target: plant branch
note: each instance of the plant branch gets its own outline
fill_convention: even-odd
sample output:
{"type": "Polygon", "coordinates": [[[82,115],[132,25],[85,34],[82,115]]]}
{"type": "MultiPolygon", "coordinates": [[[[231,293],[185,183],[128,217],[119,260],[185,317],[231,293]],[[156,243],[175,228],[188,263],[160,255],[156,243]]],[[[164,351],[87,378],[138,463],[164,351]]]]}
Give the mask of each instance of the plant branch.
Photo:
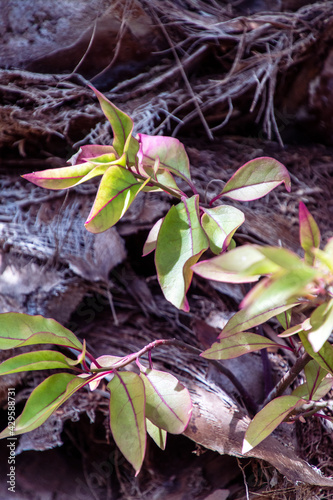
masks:
{"type": "MultiPolygon", "coordinates": [[[[183,194],[181,194],[166,186],[150,178],[149,183],[151,184],[155,187],[157,187],[161,189],[171,195],[181,200],[181,196],[186,196],[185,193],[181,192],[183,194]]],[[[130,171],[134,177],[141,180],[145,181],[148,179],[134,171],[130,170],[130,171]]]]}
{"type": "Polygon", "coordinates": [[[310,355],[306,352],[304,352],[301,357],[299,357],[295,363],[291,368],[282,378],[278,383],[271,391],[266,398],[260,408],[261,410],[265,406],[271,401],[277,397],[283,394],[286,389],[296,378],[306,365],[312,359],[310,355]]]}
{"type": "MultiPolygon", "coordinates": [[[[176,339],[159,339],[150,343],[138,351],[124,357],[116,363],[109,367],[90,369],[90,373],[97,373],[108,372],[125,367],[127,365],[133,362],[146,353],[150,353],[153,348],[164,345],[171,345],[185,350],[195,355],[199,355],[203,352],[199,349],[176,339]]],[[[229,379],[230,381],[235,387],[243,399],[245,405],[249,412],[254,414],[257,410],[257,406],[247,391],[231,371],[216,360],[207,360],[229,379]]]]}

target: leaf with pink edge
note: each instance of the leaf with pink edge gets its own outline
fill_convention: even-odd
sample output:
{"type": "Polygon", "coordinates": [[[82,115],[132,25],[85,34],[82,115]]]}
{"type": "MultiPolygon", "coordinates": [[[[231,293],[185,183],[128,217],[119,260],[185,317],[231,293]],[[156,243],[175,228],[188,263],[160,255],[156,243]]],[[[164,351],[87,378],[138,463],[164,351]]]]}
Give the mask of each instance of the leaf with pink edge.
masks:
{"type": "Polygon", "coordinates": [[[301,245],[305,252],[305,261],[310,264],[313,264],[314,258],[312,251],[315,248],[319,248],[320,242],[320,231],[317,224],[315,220],[303,202],[299,202],[299,227],[300,241],[301,245]]]}
{"type": "Polygon", "coordinates": [[[120,110],[101,93],[91,85],[89,86],[94,92],[98,99],[103,112],[110,123],[114,134],[113,146],[119,157],[125,152],[129,152],[129,161],[134,161],[134,158],[138,150],[138,142],[132,137],[133,125],[133,120],[125,113],[120,110]]]}
{"type": "Polygon", "coordinates": [[[128,170],[119,165],[113,165],[108,168],[103,176],[92,208],[85,224],[86,229],[93,233],[99,233],[104,231],[116,224],[125,213],[145,184],[137,181],[133,174],[128,170]]]}
{"type": "Polygon", "coordinates": [[[159,157],[160,167],[167,170],[176,175],[182,178],[191,185],[191,180],[189,162],[184,146],[178,139],[170,137],[158,136],[151,136],[144,134],[138,134],[139,142],[139,150],[138,155],[139,165],[143,168],[151,166],[153,167],[157,158],[159,157]]]}
{"type": "Polygon", "coordinates": [[[228,322],[223,329],[218,338],[224,338],[233,334],[247,330],[264,323],[273,317],[277,316],[277,315],[294,307],[298,303],[293,303],[295,304],[291,304],[273,308],[263,312],[263,313],[256,315],[250,315],[248,309],[243,309],[235,313],[228,322]]]}
{"type": "Polygon", "coordinates": [[[199,218],[199,205],[198,194],[190,198],[182,198],[182,203],[172,207],[164,218],[158,233],[155,256],[155,261],[159,282],[166,299],[178,308],[187,311],[189,310],[186,294],[191,282],[193,274],[191,267],[208,247],[208,240],[201,226],[199,218]]]}
{"type": "Polygon", "coordinates": [[[115,149],[111,146],[107,145],[84,145],[80,147],[79,151],[70,158],[67,162],[73,165],[86,162],[91,159],[98,158],[108,158],[106,157],[113,158],[109,161],[112,161],[117,158],[115,149]]]}
{"type": "Polygon", "coordinates": [[[320,366],[333,375],[333,347],[327,340],[318,352],[314,351],[311,344],[308,339],[307,332],[302,331],[298,334],[305,349],[312,358],[315,359],[320,366]]]}
{"type": "Polygon", "coordinates": [[[0,439],[7,437],[19,435],[33,430],[37,428],[41,425],[68,399],[77,391],[86,384],[86,380],[80,378],[68,373],[57,373],[47,378],[33,390],[26,403],[22,413],[15,421],[14,426],[9,426],[0,433],[0,439]]]}
{"type": "Polygon", "coordinates": [[[216,342],[208,349],[200,355],[206,359],[215,359],[222,360],[235,358],[254,351],[261,350],[261,349],[277,345],[276,343],[260,335],[247,332],[240,332],[229,336],[220,338],[219,342],[216,342]]]}
{"type": "Polygon", "coordinates": [[[71,369],[74,363],[72,359],[68,358],[63,354],[59,352],[50,350],[42,350],[40,351],[33,351],[17,355],[7,359],[0,364],[0,376],[3,375],[27,371],[42,370],[59,368],[71,369]]]}
{"type": "Polygon", "coordinates": [[[201,224],[209,239],[210,244],[210,248],[215,254],[219,254],[223,250],[227,249],[234,233],[238,229],[245,219],[243,212],[234,207],[222,205],[211,209],[203,208],[204,212],[201,219],[201,224]]]}
{"type": "Polygon", "coordinates": [[[333,384],[333,377],[314,360],[312,360],[305,366],[304,370],[306,381],[306,383],[299,386],[293,391],[292,395],[296,395],[303,398],[309,399],[314,401],[322,399],[331,389],[333,384]]]}
{"type": "Polygon", "coordinates": [[[244,437],[242,452],[244,454],[250,451],[274,431],[279,424],[295,409],[305,401],[297,396],[288,396],[282,396],[275,399],[269,403],[258,413],[255,416],[249,425],[244,437]]]}
{"type": "Polygon", "coordinates": [[[263,197],[283,182],[288,192],[290,191],[290,177],[286,168],[279,162],[273,158],[265,157],[261,157],[250,161],[237,170],[228,182],[227,182],[219,196],[226,196],[234,200],[243,201],[249,201],[263,197]]]}
{"type": "Polygon", "coordinates": [[[203,277],[207,279],[224,282],[235,283],[240,283],[253,282],[258,280],[261,273],[256,274],[252,273],[248,274],[247,270],[251,268],[254,264],[262,263],[265,259],[261,252],[252,245],[243,245],[223,254],[208,260],[201,261],[193,266],[193,271],[203,277]]]}
{"type": "Polygon", "coordinates": [[[33,316],[21,313],[2,313],[0,316],[0,349],[4,350],[27,345],[44,344],[53,344],[71,347],[81,352],[83,348],[81,343],[71,331],[61,325],[53,319],[45,318],[39,315],[33,316]]]}
{"type": "Polygon", "coordinates": [[[170,374],[165,372],[153,369],[142,369],[140,376],[145,384],[146,402],[146,417],[158,427],[173,434],[179,434],[185,431],[190,419],[192,410],[192,405],[190,395],[187,389],[181,384],[177,378],[170,374]]]}
{"type": "Polygon", "coordinates": [[[78,164],[73,166],[51,169],[25,174],[22,177],[32,183],[40,187],[54,190],[67,189],[74,186],[89,173],[94,169],[96,165],[90,162],[84,162],[86,163],[78,164]]]}
{"type": "Polygon", "coordinates": [[[122,453],[135,469],[137,475],[141,468],[145,453],[146,445],[145,401],[145,388],[142,379],[136,373],[125,371],[119,372],[115,371],[113,379],[108,383],[107,387],[110,392],[110,426],[113,437],[118,447],[122,453]]]}

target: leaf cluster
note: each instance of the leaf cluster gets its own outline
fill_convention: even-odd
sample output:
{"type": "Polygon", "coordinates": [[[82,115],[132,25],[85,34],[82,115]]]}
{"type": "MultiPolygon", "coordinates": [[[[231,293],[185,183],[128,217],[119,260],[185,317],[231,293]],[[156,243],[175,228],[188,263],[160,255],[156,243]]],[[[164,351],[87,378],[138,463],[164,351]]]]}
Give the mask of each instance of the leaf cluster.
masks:
{"type": "MultiPolygon", "coordinates": [[[[175,138],[139,134],[133,137],[133,120],[92,87],[106,117],[110,122],[114,137],[112,146],[86,145],[70,160],[71,166],[27,174],[22,176],[39,186],[50,189],[68,189],[96,177],[101,177],[97,194],[85,224],[88,231],[98,233],[107,230],[119,221],[140,193],[163,191],[178,201],[152,228],[143,249],[144,256],[154,251],[157,276],[165,298],[178,308],[188,312],[187,292],[195,273],[205,278],[230,283],[253,283],[253,287],[240,305],[240,309],[228,322],[213,345],[200,355],[207,359],[222,360],[237,357],[250,352],[274,346],[284,347],[274,341],[258,334],[257,327],[274,318],[280,322],[280,336],[285,338],[297,359],[292,373],[274,389],[250,424],[244,439],[243,452],[248,452],[265,438],[284,420],[295,421],[314,415],[332,419],[322,411],[329,405],[323,399],[333,387],[333,348],[328,339],[333,328],[333,238],[321,250],[319,229],[314,219],[302,202],[299,207],[300,239],[303,256],[280,247],[251,245],[236,246],[233,235],[245,220],[242,211],[221,203],[222,197],[240,201],[250,201],[264,196],[281,183],[290,191],[290,177],[285,167],[274,158],[257,158],[240,167],[208,205],[201,200],[191,176],[189,162],[184,146],[175,138]],[[283,395],[286,386],[290,386],[304,367],[304,382],[289,395],[283,395]],[[208,249],[216,256],[205,261],[199,259],[208,249]],[[295,321],[300,309],[306,320],[295,321]]],[[[66,369],[67,372],[51,375],[33,391],[15,425],[15,433],[28,432],[38,426],[78,389],[89,386],[93,391],[102,379],[108,378],[107,388],[110,392],[110,425],[116,443],[138,473],[144,457],[147,431],[161,448],[165,447],[166,432],[182,433],[191,418],[191,402],[188,392],[172,375],[142,366],[138,357],[165,341],[157,340],[140,351],[124,358],[105,356],[95,359],[69,330],[63,328],[53,320],[10,313],[1,316],[0,348],[6,349],[27,345],[50,343],[71,349],[79,353],[75,360],[58,351],[35,351],[10,358],[0,365],[0,374],[48,368],[66,369]],[[137,361],[138,370],[122,369],[133,361],[137,361]]],[[[0,436],[8,436],[12,429],[6,428],[0,436]]]]}
{"type": "Polygon", "coordinates": [[[179,434],[183,432],[188,424],[191,415],[192,407],[190,396],[187,390],[173,375],[154,369],[152,365],[147,369],[139,362],[138,358],[158,345],[163,344],[163,340],[158,340],[150,344],[137,353],[132,354],[123,358],[114,356],[104,355],[96,359],[87,351],[85,344],[80,342],[73,333],[52,319],[16,313],[2,313],[0,317],[0,348],[4,350],[27,345],[52,344],[78,353],[76,359],[54,350],[37,350],[14,356],[0,363],[0,376],[19,372],[48,369],[61,369],[66,371],[50,375],[34,389],[27,401],[21,415],[0,433],[0,438],[19,435],[36,429],[77,391],[87,386],[94,391],[103,379],[107,379],[106,387],[110,394],[110,428],[117,446],[138,474],[145,455],[147,432],[160,448],[165,449],[167,433],[179,434]],[[137,364],[137,370],[123,370],[135,360],[137,364]]]}

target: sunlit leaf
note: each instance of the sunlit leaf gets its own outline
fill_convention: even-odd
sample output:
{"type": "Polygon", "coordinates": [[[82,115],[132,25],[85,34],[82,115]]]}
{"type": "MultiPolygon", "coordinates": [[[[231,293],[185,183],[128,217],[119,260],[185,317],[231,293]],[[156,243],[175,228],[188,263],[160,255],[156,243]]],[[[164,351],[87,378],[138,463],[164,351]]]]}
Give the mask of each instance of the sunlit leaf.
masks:
{"type": "Polygon", "coordinates": [[[327,303],[322,304],[315,309],[311,315],[310,320],[311,329],[308,333],[308,339],[312,346],[315,352],[319,351],[332,332],[333,328],[333,298],[327,303]]]}
{"type": "Polygon", "coordinates": [[[157,426],[173,434],[179,434],[183,432],[187,426],[191,416],[192,406],[190,396],[188,390],[171,374],[153,369],[145,369],[140,375],[145,385],[146,399],[146,417],[157,426]]]}
{"type": "Polygon", "coordinates": [[[316,270],[309,268],[290,270],[283,270],[272,277],[262,279],[246,296],[241,303],[241,307],[248,308],[249,315],[256,315],[273,309],[279,307],[293,303],[300,296],[306,292],[305,288],[308,283],[312,281],[316,274],[316,270]]]}
{"type": "Polygon", "coordinates": [[[117,445],[122,453],[135,469],[137,475],[140,471],[145,453],[146,445],[145,401],[145,389],[142,379],[136,373],[124,371],[120,372],[116,371],[112,380],[108,383],[107,387],[110,392],[110,425],[113,437],[117,445]]]}
{"type": "Polygon", "coordinates": [[[325,246],[323,251],[322,251],[318,249],[314,249],[314,252],[316,256],[317,257],[327,266],[328,270],[333,271],[333,238],[329,238],[327,243],[325,246]]]}
{"type": "Polygon", "coordinates": [[[305,349],[310,355],[314,359],[315,359],[320,366],[332,374],[333,374],[333,347],[330,343],[326,341],[323,345],[321,349],[317,352],[314,351],[307,337],[308,333],[303,331],[298,334],[305,349]]]}
{"type": "Polygon", "coordinates": [[[140,148],[138,153],[139,165],[143,166],[154,166],[156,158],[159,158],[161,168],[163,168],[191,183],[191,179],[188,156],[182,143],[176,138],[160,136],[151,136],[144,134],[138,134],[140,148]]]}
{"type": "Polygon", "coordinates": [[[310,269],[304,263],[300,257],[295,253],[287,249],[281,247],[267,246],[263,246],[261,247],[257,247],[261,253],[271,261],[280,267],[291,271],[295,269],[302,268],[310,269]]]}
{"type": "Polygon", "coordinates": [[[130,156],[135,155],[135,147],[138,151],[137,141],[131,136],[133,129],[133,120],[126,114],[119,109],[112,103],[101,93],[96,89],[90,85],[98,99],[103,112],[110,123],[113,131],[114,137],[113,146],[119,157],[123,155],[123,153],[130,149],[130,156]]]}
{"type": "Polygon", "coordinates": [[[127,210],[145,184],[138,182],[131,172],[120,166],[115,165],[108,168],[102,178],[95,201],[85,224],[86,229],[93,233],[103,232],[117,223],[127,210]]]}
{"type": "Polygon", "coordinates": [[[35,429],[44,423],[50,415],[78,390],[86,384],[86,380],[80,378],[68,373],[57,373],[49,377],[35,388],[28,399],[21,415],[16,419],[14,431],[8,427],[0,433],[0,438],[4,438],[10,436],[25,433],[35,429]]]}
{"type": "Polygon", "coordinates": [[[147,255],[156,249],[157,239],[159,232],[161,226],[164,219],[163,217],[156,222],[152,228],[149,233],[146,241],[143,248],[143,256],[147,255]]]}
{"type": "Polygon", "coordinates": [[[295,325],[287,329],[283,332],[278,335],[278,336],[282,338],[286,338],[294,335],[304,330],[303,323],[302,323],[295,325]]]}
{"type": "Polygon", "coordinates": [[[223,254],[208,260],[201,261],[193,266],[193,271],[206,279],[211,279],[217,281],[235,283],[241,283],[257,281],[261,275],[247,275],[246,271],[254,264],[264,260],[263,255],[252,245],[243,245],[223,254]]]}
{"type": "Polygon", "coordinates": [[[290,191],[290,177],[286,168],[279,162],[273,158],[265,157],[261,157],[250,161],[237,170],[224,187],[221,194],[234,200],[243,201],[249,201],[263,197],[283,182],[288,192],[290,191]]]}
{"type": "Polygon", "coordinates": [[[235,333],[247,330],[254,327],[264,323],[273,317],[295,306],[297,304],[290,304],[279,307],[274,308],[257,315],[249,315],[248,311],[247,309],[243,309],[235,313],[228,322],[223,329],[218,338],[224,338],[235,333]]]}
{"type": "Polygon", "coordinates": [[[211,347],[202,353],[201,356],[207,359],[230,359],[235,358],[250,352],[277,345],[276,343],[268,339],[263,336],[247,332],[241,332],[222,338],[217,342],[213,343],[211,347]]]}
{"type": "Polygon", "coordinates": [[[0,349],[4,349],[3,350],[26,345],[41,344],[53,344],[67,346],[75,348],[81,351],[83,347],[81,343],[72,332],[52,319],[45,318],[39,315],[35,316],[31,316],[21,313],[2,313],[0,316],[0,349]]]}
{"type": "Polygon", "coordinates": [[[18,355],[10,358],[4,361],[0,364],[0,375],[2,375],[19,372],[28,371],[49,369],[62,368],[71,368],[69,361],[72,361],[63,354],[59,352],[48,350],[44,350],[40,351],[34,351],[18,355]]]}
{"type": "Polygon", "coordinates": [[[93,158],[109,155],[110,157],[114,156],[114,160],[116,157],[116,153],[115,149],[111,146],[107,145],[84,145],[80,147],[79,151],[66,162],[74,165],[88,161],[93,158]]]}
{"type": "Polygon", "coordinates": [[[89,162],[67,167],[58,168],[25,174],[21,176],[36,185],[44,188],[56,190],[69,188],[74,186],[95,168],[96,164],[89,162]]]}
{"type": "Polygon", "coordinates": [[[160,449],[165,450],[166,445],[167,433],[164,429],[161,429],[155,425],[148,419],[146,419],[146,422],[147,432],[157,445],[160,449]]]}
{"type": "Polygon", "coordinates": [[[266,405],[253,419],[250,423],[245,435],[243,443],[242,454],[246,453],[256,446],[274,431],[277,426],[298,406],[302,404],[303,400],[296,396],[292,396],[282,396],[275,399],[266,405]]]}
{"type": "Polygon", "coordinates": [[[314,248],[319,248],[320,242],[320,232],[317,224],[315,220],[303,202],[299,202],[299,225],[300,241],[301,245],[305,252],[305,261],[311,264],[313,263],[313,255],[311,251],[314,248]]]}
{"type": "Polygon", "coordinates": [[[166,299],[178,308],[187,311],[189,310],[186,294],[191,282],[193,273],[191,267],[208,247],[208,240],[200,224],[198,212],[198,196],[194,196],[189,199],[183,198],[180,204],[171,208],[165,217],[161,225],[158,235],[155,256],[155,261],[159,282],[166,299]]]}
{"type": "Polygon", "coordinates": [[[229,246],[231,240],[234,233],[240,225],[244,222],[245,218],[243,212],[231,206],[222,205],[211,209],[204,208],[204,213],[201,220],[202,226],[208,236],[211,250],[216,254],[218,254],[229,246]]]}

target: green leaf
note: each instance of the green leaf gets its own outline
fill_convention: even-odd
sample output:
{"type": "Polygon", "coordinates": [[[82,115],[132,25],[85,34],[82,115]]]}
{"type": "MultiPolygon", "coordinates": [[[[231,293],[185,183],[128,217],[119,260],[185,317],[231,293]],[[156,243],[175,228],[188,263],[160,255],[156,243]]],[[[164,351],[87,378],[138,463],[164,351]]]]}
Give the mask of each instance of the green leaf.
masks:
{"type": "Polygon", "coordinates": [[[145,453],[146,443],[145,403],[145,390],[143,382],[139,375],[135,373],[126,371],[120,372],[115,371],[113,379],[108,383],[107,387],[110,392],[110,425],[113,436],[116,443],[122,453],[135,469],[137,475],[140,471],[145,453]]]}
{"type": "Polygon", "coordinates": [[[146,241],[143,248],[143,256],[147,255],[156,249],[157,240],[160,228],[164,219],[165,218],[160,218],[154,225],[150,231],[149,233],[146,241]]]}
{"type": "Polygon", "coordinates": [[[320,384],[321,381],[325,378],[327,374],[327,370],[323,369],[315,360],[312,360],[305,366],[304,371],[309,394],[309,399],[313,399],[312,395],[316,390],[320,384]]]}
{"type": "Polygon", "coordinates": [[[295,269],[309,269],[309,266],[305,265],[301,258],[293,252],[287,249],[281,247],[267,246],[263,246],[261,247],[257,247],[260,252],[267,258],[278,266],[291,271],[295,269]]]}
{"type": "Polygon", "coordinates": [[[193,274],[191,267],[208,247],[208,240],[200,224],[198,212],[198,195],[188,199],[182,198],[182,203],[171,208],[165,217],[161,225],[158,235],[155,256],[155,261],[159,282],[166,299],[178,308],[187,311],[189,310],[186,294],[191,282],[193,274]]]}
{"type": "Polygon", "coordinates": [[[286,330],[290,327],[292,314],[292,312],[290,309],[276,315],[276,319],[280,322],[281,326],[286,330]]]}
{"type": "Polygon", "coordinates": [[[49,369],[62,368],[73,368],[69,361],[73,361],[61,353],[49,350],[43,350],[41,351],[35,351],[22,354],[12,357],[4,361],[0,365],[0,375],[28,371],[49,369]]]}
{"type": "Polygon", "coordinates": [[[253,275],[248,275],[247,270],[254,264],[264,260],[263,255],[252,245],[242,245],[242,246],[211,259],[202,261],[194,265],[192,268],[195,273],[207,279],[211,279],[217,281],[233,283],[238,283],[253,282],[258,280],[261,274],[253,275]]]}
{"type": "Polygon", "coordinates": [[[311,344],[314,351],[317,352],[320,350],[324,343],[329,337],[333,329],[333,298],[327,303],[322,304],[315,309],[311,315],[310,320],[311,329],[307,332],[308,334],[308,339],[311,344]]]}
{"type": "Polygon", "coordinates": [[[228,322],[223,329],[218,338],[224,338],[233,334],[244,331],[264,323],[270,319],[287,310],[293,307],[298,304],[291,304],[278,307],[274,308],[257,315],[249,315],[248,309],[243,309],[235,313],[228,322]]]}
{"type": "Polygon", "coordinates": [[[327,269],[331,272],[333,272],[333,238],[330,238],[325,246],[324,250],[321,250],[317,248],[314,249],[314,253],[316,257],[316,264],[318,259],[322,264],[324,264],[325,265],[327,269]]]}
{"type": "Polygon", "coordinates": [[[8,427],[0,433],[0,438],[10,437],[9,436],[22,434],[35,429],[44,423],[54,411],[58,408],[78,390],[86,384],[86,380],[80,378],[68,373],[57,373],[49,377],[36,387],[31,394],[26,403],[22,413],[15,421],[15,427],[13,432],[12,427],[8,427]]]}
{"type": "Polygon", "coordinates": [[[153,424],[149,419],[146,419],[146,423],[147,431],[150,436],[154,441],[160,449],[165,450],[166,445],[167,433],[164,429],[161,429],[153,424]]]}
{"type": "Polygon", "coordinates": [[[273,431],[295,408],[303,403],[303,400],[296,396],[292,396],[282,396],[275,399],[266,405],[253,419],[250,423],[245,435],[243,443],[242,453],[245,454],[257,445],[273,432],[273,431]]]}
{"type": "Polygon", "coordinates": [[[313,401],[318,401],[326,396],[333,386],[333,379],[332,375],[328,374],[318,385],[313,393],[311,398],[310,398],[308,389],[307,384],[302,384],[292,391],[292,395],[301,398],[310,399],[313,401]]]}
{"type": "Polygon", "coordinates": [[[159,159],[159,164],[161,168],[165,169],[182,178],[191,185],[191,180],[188,156],[182,143],[176,138],[160,136],[151,136],[144,134],[138,134],[140,148],[138,154],[139,166],[145,169],[146,165],[153,167],[157,158],[159,159]]]}
{"type": "Polygon", "coordinates": [[[144,165],[138,164],[138,172],[144,177],[148,177],[161,185],[158,186],[147,185],[144,190],[147,191],[163,191],[163,190],[167,192],[171,189],[179,195],[183,194],[181,190],[178,187],[173,176],[169,171],[165,169],[160,167],[160,161],[157,156],[154,166],[148,165],[144,165]]]}
{"type": "Polygon", "coordinates": [[[66,346],[75,348],[81,351],[83,347],[81,343],[73,333],[54,320],[45,318],[39,315],[35,316],[30,316],[26,314],[18,313],[2,313],[0,316],[0,349],[4,350],[27,345],[42,344],[53,344],[66,346]]]}
{"type": "Polygon", "coordinates": [[[250,352],[277,345],[275,342],[260,335],[247,332],[240,332],[226,337],[222,337],[219,341],[214,343],[211,347],[202,353],[201,356],[207,359],[217,359],[219,360],[236,358],[250,352]]]}
{"type": "Polygon", "coordinates": [[[120,110],[101,93],[91,85],[89,86],[94,92],[98,99],[103,112],[110,123],[113,131],[114,137],[113,146],[119,156],[122,156],[124,152],[129,152],[129,160],[132,161],[136,153],[135,150],[138,150],[138,142],[131,136],[133,129],[133,120],[126,114],[120,110]]]}
{"type": "Polygon", "coordinates": [[[96,198],[85,225],[86,229],[93,233],[98,233],[103,232],[117,223],[127,210],[145,184],[138,182],[132,173],[121,166],[115,165],[109,167],[103,176],[100,184],[96,198]]]}
{"type": "Polygon", "coordinates": [[[327,370],[323,369],[315,360],[311,360],[305,367],[304,370],[306,379],[306,383],[299,386],[293,391],[292,395],[297,395],[297,396],[316,401],[324,397],[330,390],[332,386],[333,382],[332,376],[327,374],[327,370]]]}
{"type": "Polygon", "coordinates": [[[282,338],[286,338],[292,336],[301,331],[303,331],[304,327],[303,329],[304,324],[302,323],[298,324],[297,324],[287,329],[283,332],[278,335],[278,336],[282,338]]]}
{"type": "Polygon", "coordinates": [[[243,212],[231,206],[222,205],[211,209],[203,209],[204,213],[201,220],[201,224],[209,239],[210,248],[215,254],[219,254],[223,250],[227,249],[229,245],[233,235],[239,226],[244,222],[245,218],[243,212]]]}
{"type": "Polygon", "coordinates": [[[191,399],[188,390],[171,374],[153,369],[146,369],[139,374],[145,384],[146,402],[146,417],[158,427],[173,434],[179,434],[185,431],[191,416],[192,408],[191,399]]]}
{"type": "Polygon", "coordinates": [[[316,274],[316,270],[309,268],[303,268],[290,271],[282,270],[271,277],[262,279],[247,295],[243,300],[241,304],[241,308],[248,308],[248,314],[254,316],[273,309],[279,307],[290,304],[296,300],[306,292],[305,286],[312,281],[316,274]]]}
{"type": "Polygon", "coordinates": [[[320,232],[317,224],[315,220],[303,202],[299,202],[299,225],[300,241],[301,245],[305,252],[305,261],[310,264],[312,264],[314,259],[312,249],[319,248],[320,242],[320,232]]]}
{"type": "Polygon", "coordinates": [[[261,157],[250,161],[237,170],[231,178],[226,184],[220,195],[226,196],[234,200],[243,201],[249,201],[263,197],[280,184],[284,183],[287,191],[290,192],[290,177],[286,168],[279,162],[273,158],[265,157],[261,157]]]}
{"type": "Polygon", "coordinates": [[[317,352],[314,351],[309,341],[307,336],[307,332],[299,332],[299,336],[303,345],[305,349],[310,355],[314,359],[315,359],[320,366],[332,374],[333,374],[333,347],[330,343],[326,341],[320,350],[317,352]]]}
{"type": "Polygon", "coordinates": [[[84,163],[67,167],[58,168],[25,174],[22,177],[40,187],[54,190],[65,189],[72,187],[79,183],[84,177],[94,169],[96,165],[90,162],[86,162],[84,163]]]}

